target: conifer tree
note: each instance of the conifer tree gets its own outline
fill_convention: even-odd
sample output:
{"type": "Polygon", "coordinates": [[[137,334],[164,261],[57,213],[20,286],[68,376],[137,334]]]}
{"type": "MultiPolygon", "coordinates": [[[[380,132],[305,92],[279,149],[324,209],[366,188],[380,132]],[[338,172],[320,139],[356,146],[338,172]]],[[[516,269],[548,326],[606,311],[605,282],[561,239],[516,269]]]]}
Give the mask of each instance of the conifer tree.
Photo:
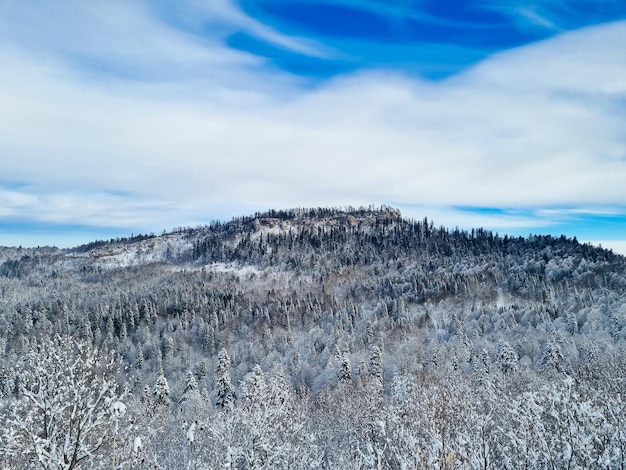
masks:
{"type": "Polygon", "coordinates": [[[170,389],[169,384],[166,378],[163,374],[160,374],[157,379],[154,389],[154,401],[153,403],[156,408],[163,407],[169,407],[171,402],[170,395],[170,389]]]}
{"type": "Polygon", "coordinates": [[[352,368],[350,360],[347,353],[343,353],[341,359],[339,371],[339,381],[349,381],[352,377],[352,368]]]}
{"type": "Polygon", "coordinates": [[[189,370],[186,375],[185,384],[184,395],[190,398],[193,396],[198,395],[199,397],[199,388],[197,380],[193,372],[189,370]]]}
{"type": "Polygon", "coordinates": [[[381,388],[383,385],[383,367],[382,352],[380,346],[373,346],[370,352],[369,363],[369,372],[372,377],[379,383],[381,388]]]}
{"type": "Polygon", "coordinates": [[[498,366],[501,371],[506,374],[512,372],[516,371],[518,367],[518,356],[517,352],[513,349],[509,343],[501,339],[498,343],[498,366]]]}
{"type": "Polygon", "coordinates": [[[139,345],[136,352],[136,360],[135,364],[137,369],[142,369],[144,364],[144,354],[143,349],[141,345],[139,345]]]}
{"type": "Polygon", "coordinates": [[[231,380],[230,371],[230,358],[226,349],[223,347],[219,354],[215,375],[215,403],[217,407],[229,409],[234,405],[235,393],[231,380]]]}
{"type": "Polygon", "coordinates": [[[241,386],[241,396],[247,408],[258,408],[266,404],[267,404],[267,385],[260,365],[256,364],[253,368],[251,372],[247,374],[241,386]]]}
{"type": "Polygon", "coordinates": [[[541,364],[546,370],[551,371],[561,371],[563,367],[564,363],[564,357],[561,350],[560,346],[554,338],[547,341],[544,347],[541,359],[541,364]]]}

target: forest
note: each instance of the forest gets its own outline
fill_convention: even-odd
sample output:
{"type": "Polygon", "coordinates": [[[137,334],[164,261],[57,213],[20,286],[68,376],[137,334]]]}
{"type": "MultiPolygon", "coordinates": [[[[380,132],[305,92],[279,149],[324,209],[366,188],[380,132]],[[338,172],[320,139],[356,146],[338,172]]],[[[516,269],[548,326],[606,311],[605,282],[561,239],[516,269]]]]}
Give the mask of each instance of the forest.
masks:
{"type": "Polygon", "coordinates": [[[431,220],[405,219],[394,207],[273,210],[197,227],[182,227],[168,232],[99,241],[70,249],[0,247],[0,452],[1,469],[526,469],[624,469],[626,458],[626,257],[564,236],[535,235],[512,237],[477,228],[470,231],[435,226],[431,220]]]}

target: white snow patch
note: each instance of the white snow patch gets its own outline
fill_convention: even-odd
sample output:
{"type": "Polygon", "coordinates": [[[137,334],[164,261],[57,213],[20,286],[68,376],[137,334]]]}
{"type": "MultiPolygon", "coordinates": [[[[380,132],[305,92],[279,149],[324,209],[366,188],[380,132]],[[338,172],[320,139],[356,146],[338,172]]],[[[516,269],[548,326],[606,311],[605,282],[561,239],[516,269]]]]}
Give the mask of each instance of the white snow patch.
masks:
{"type": "Polygon", "coordinates": [[[141,437],[137,436],[135,438],[133,442],[133,452],[135,453],[139,453],[143,448],[141,437]]]}
{"type": "Polygon", "coordinates": [[[197,422],[197,421],[190,424],[186,432],[186,437],[189,445],[192,445],[195,439],[195,433],[197,422]]]}
{"type": "Polygon", "coordinates": [[[497,292],[498,293],[497,298],[496,306],[498,309],[506,307],[505,306],[504,296],[503,289],[500,287],[498,287],[497,292]]]}
{"type": "Polygon", "coordinates": [[[116,419],[118,419],[124,416],[126,412],[126,405],[120,401],[117,401],[113,403],[111,407],[111,411],[113,415],[116,419]]]}
{"type": "Polygon", "coordinates": [[[204,266],[205,270],[214,272],[225,273],[233,273],[239,275],[239,277],[246,277],[252,275],[259,275],[264,272],[257,267],[256,266],[248,265],[241,266],[236,263],[228,263],[216,262],[204,266]]]}
{"type": "Polygon", "coordinates": [[[182,253],[191,250],[193,246],[191,241],[183,238],[182,234],[168,234],[162,236],[147,239],[132,243],[118,243],[108,244],[104,247],[95,248],[86,253],[72,253],[67,256],[74,258],[94,260],[96,265],[106,268],[120,268],[152,263],[165,262],[169,259],[175,258],[182,253]]]}

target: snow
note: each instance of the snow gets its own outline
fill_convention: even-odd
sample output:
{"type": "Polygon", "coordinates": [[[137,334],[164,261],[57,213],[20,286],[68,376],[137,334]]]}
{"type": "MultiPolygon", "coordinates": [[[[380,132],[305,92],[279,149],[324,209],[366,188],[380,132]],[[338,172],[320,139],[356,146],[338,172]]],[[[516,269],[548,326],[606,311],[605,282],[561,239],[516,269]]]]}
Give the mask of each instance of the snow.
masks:
{"type": "Polygon", "coordinates": [[[120,401],[116,401],[112,404],[111,409],[112,415],[117,419],[118,419],[124,416],[126,412],[126,405],[120,401]]]}
{"type": "Polygon", "coordinates": [[[205,270],[214,272],[219,273],[232,273],[236,274],[241,278],[248,277],[251,275],[259,275],[265,272],[257,267],[250,265],[242,266],[236,263],[228,263],[216,262],[204,266],[205,270]]]}
{"type": "Polygon", "coordinates": [[[187,429],[186,433],[186,437],[189,445],[193,445],[195,438],[195,433],[197,422],[198,421],[191,423],[187,429]]]}
{"type": "Polygon", "coordinates": [[[498,309],[506,307],[505,306],[503,289],[500,287],[498,287],[497,291],[498,295],[496,305],[498,309]]]}
{"type": "Polygon", "coordinates": [[[134,438],[133,445],[133,452],[135,453],[139,453],[143,448],[141,437],[138,436],[134,438]]]}
{"type": "Polygon", "coordinates": [[[69,253],[68,258],[85,259],[94,261],[97,266],[111,269],[128,267],[151,263],[166,262],[169,257],[175,257],[182,253],[190,251],[193,248],[192,241],[184,238],[183,234],[174,233],[147,239],[132,243],[116,243],[108,244],[103,247],[96,248],[84,253],[69,253]]]}

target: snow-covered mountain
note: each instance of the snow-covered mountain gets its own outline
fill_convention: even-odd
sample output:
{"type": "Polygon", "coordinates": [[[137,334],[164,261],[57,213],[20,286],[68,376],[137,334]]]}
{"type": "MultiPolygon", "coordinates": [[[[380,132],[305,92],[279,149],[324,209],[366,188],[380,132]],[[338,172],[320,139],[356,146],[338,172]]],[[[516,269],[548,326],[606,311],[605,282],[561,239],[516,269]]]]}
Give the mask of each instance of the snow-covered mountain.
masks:
{"type": "MultiPolygon", "coordinates": [[[[623,256],[564,237],[532,236],[525,238],[503,236],[478,228],[467,232],[436,227],[430,220],[406,220],[394,208],[304,209],[267,212],[164,234],[93,243],[69,250],[0,248],[0,394],[3,406],[24,405],[25,390],[40,379],[30,365],[40,353],[79,340],[84,347],[115,352],[121,369],[113,374],[120,385],[113,393],[148,430],[126,429],[128,461],[137,463],[136,439],[152,453],[143,460],[169,468],[222,468],[227,463],[236,468],[290,468],[491,468],[548,467],[615,468],[625,461],[621,422],[626,416],[621,398],[626,386],[620,370],[626,363],[626,261],[623,256]],[[200,420],[190,436],[205,447],[184,447],[196,418],[200,420]],[[253,437],[261,422],[268,433],[253,437]],[[185,451],[184,463],[170,456],[185,451]],[[220,407],[226,403],[233,414],[226,415],[220,407]],[[283,430],[291,427],[300,431],[287,435],[283,430]],[[577,435],[563,433],[575,425],[577,435]],[[263,459],[256,442],[264,442],[263,459]]],[[[9,427],[4,440],[17,439],[20,420],[9,427]]],[[[17,457],[0,453],[15,468],[29,468],[17,457]]]]}

